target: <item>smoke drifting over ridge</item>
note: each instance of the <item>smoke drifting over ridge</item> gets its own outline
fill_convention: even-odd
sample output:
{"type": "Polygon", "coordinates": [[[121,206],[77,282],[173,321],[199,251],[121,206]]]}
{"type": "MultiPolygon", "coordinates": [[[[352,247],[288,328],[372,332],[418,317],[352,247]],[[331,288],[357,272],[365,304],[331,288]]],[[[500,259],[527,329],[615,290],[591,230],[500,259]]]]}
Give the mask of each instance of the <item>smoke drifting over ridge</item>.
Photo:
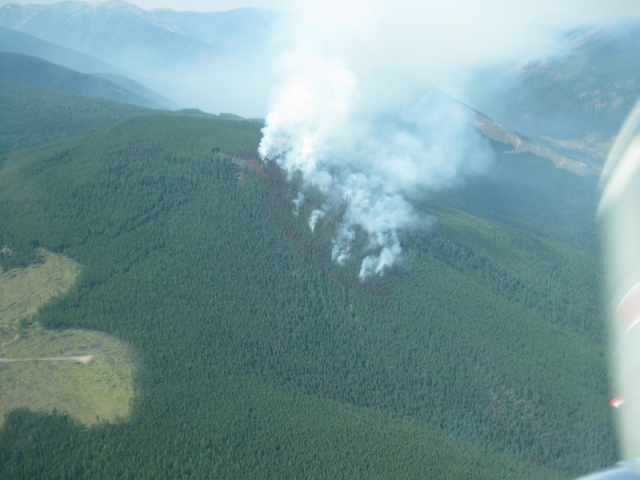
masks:
{"type": "MultiPolygon", "coordinates": [[[[311,2],[282,22],[280,44],[286,46],[273,67],[278,82],[271,92],[270,107],[259,152],[263,159],[274,159],[291,177],[300,173],[305,189],[316,189],[326,196],[328,204],[310,214],[309,225],[312,231],[329,211],[339,206],[344,212],[333,238],[333,260],[342,265],[354,256],[366,255],[360,264],[360,279],[383,273],[401,258],[400,232],[432,221],[421,217],[406,198],[456,185],[466,176],[482,172],[493,156],[488,144],[470,122],[469,111],[436,88],[463,96],[465,82],[472,70],[516,60],[529,61],[557,50],[562,29],[579,26],[603,14],[597,5],[573,2],[539,2],[532,6],[487,0],[481,6],[467,0],[431,5],[411,1],[392,5],[389,1],[333,0],[319,3],[311,2]],[[353,244],[359,230],[366,235],[366,254],[353,253],[353,244]]],[[[294,202],[296,215],[304,200],[301,193],[294,202]]]]}

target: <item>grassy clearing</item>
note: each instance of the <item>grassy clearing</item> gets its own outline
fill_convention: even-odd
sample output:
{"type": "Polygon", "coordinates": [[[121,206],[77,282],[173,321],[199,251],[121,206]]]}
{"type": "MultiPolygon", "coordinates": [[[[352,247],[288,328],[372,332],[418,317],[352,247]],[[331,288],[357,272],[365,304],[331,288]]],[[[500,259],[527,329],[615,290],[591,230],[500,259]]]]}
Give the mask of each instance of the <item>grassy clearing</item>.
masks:
{"type": "Polygon", "coordinates": [[[36,410],[65,412],[88,425],[101,421],[113,421],[126,417],[133,394],[132,378],[134,369],[131,349],[112,336],[98,332],[79,330],[49,331],[30,321],[41,306],[54,297],[68,292],[80,271],[80,265],[67,258],[40,250],[38,262],[24,269],[13,269],[0,275],[0,425],[5,413],[21,406],[36,410]]]}
{"type": "Polygon", "coordinates": [[[35,263],[24,269],[13,269],[0,275],[0,345],[12,338],[29,319],[38,313],[39,308],[52,298],[63,294],[70,290],[81,268],[79,264],[63,256],[55,255],[40,249],[35,263]]]}

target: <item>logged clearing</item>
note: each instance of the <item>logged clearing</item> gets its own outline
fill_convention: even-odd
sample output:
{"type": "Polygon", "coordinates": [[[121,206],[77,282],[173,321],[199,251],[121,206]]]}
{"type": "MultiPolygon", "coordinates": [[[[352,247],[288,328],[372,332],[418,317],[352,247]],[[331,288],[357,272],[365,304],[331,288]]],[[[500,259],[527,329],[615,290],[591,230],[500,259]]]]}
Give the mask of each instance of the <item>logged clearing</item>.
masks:
{"type": "Polygon", "coordinates": [[[126,418],[134,392],[132,383],[134,364],[131,349],[116,338],[100,332],[73,329],[58,331],[47,330],[32,320],[40,307],[53,298],[64,294],[70,290],[82,268],[79,264],[62,256],[39,250],[39,261],[24,269],[15,269],[0,274],[0,426],[4,419],[4,414],[16,408],[25,407],[35,411],[51,411],[55,408],[60,413],[67,413],[87,425],[103,421],[113,421],[126,418]]]}
{"type": "Polygon", "coordinates": [[[513,132],[496,123],[487,117],[477,114],[475,120],[476,125],[485,136],[493,140],[503,144],[512,146],[513,150],[505,153],[515,154],[529,152],[536,156],[550,160],[553,162],[556,168],[568,170],[580,176],[584,176],[598,172],[594,171],[589,165],[568,158],[538,143],[521,138],[513,132]]]}
{"type": "Polygon", "coordinates": [[[20,321],[37,315],[38,309],[54,297],[62,295],[70,290],[80,272],[81,266],[72,260],[59,255],[55,255],[39,248],[36,262],[24,269],[13,269],[0,275],[0,327],[3,337],[12,337],[19,326],[20,321]]]}

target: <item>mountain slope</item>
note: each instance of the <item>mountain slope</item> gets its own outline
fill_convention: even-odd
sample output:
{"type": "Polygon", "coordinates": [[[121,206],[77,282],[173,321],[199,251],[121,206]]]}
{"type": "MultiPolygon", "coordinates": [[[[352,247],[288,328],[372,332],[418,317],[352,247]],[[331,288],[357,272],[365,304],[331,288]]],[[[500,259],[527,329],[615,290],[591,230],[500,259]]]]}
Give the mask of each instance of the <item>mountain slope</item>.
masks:
{"type": "Polygon", "coordinates": [[[10,29],[11,28],[0,27],[0,51],[19,53],[41,58],[55,64],[61,65],[76,71],[83,73],[94,73],[103,72],[117,74],[115,73],[123,74],[124,72],[116,67],[83,53],[41,39],[29,34],[10,29]]]}
{"type": "MultiPolygon", "coordinates": [[[[292,187],[273,165],[261,166],[254,160],[261,123],[161,115],[131,119],[90,136],[7,155],[0,172],[0,239],[14,254],[0,259],[4,268],[29,263],[36,244],[77,259],[86,268],[75,292],[44,309],[38,319],[51,328],[74,326],[102,330],[121,337],[135,348],[140,358],[139,393],[129,422],[84,431],[60,417],[14,412],[0,433],[0,469],[3,476],[53,477],[71,474],[91,477],[216,475],[236,478],[319,477],[399,478],[448,475],[452,478],[565,478],[612,463],[615,454],[613,428],[607,404],[605,349],[598,314],[596,261],[580,254],[569,243],[525,229],[425,202],[416,207],[439,218],[433,230],[405,235],[409,268],[363,284],[357,280],[357,265],[343,268],[329,262],[334,224],[329,218],[311,234],[304,218],[315,206],[305,203],[298,218],[291,213],[292,187]]],[[[561,175],[568,192],[585,180],[541,160],[539,167],[549,175],[561,175]]]]}
{"type": "Polygon", "coordinates": [[[155,10],[149,13],[156,19],[172,30],[198,39],[210,45],[229,53],[249,55],[264,55],[263,49],[267,48],[273,27],[280,15],[277,11],[254,8],[241,8],[223,12],[181,12],[169,10],[155,10]]]}
{"type": "Polygon", "coordinates": [[[27,34],[6,28],[0,26],[0,51],[18,53],[40,58],[82,73],[94,74],[112,82],[143,98],[169,109],[176,109],[181,108],[178,104],[145,87],[137,82],[126,77],[125,71],[85,54],[48,42],[27,34]]]}
{"type": "Polygon", "coordinates": [[[41,145],[64,138],[82,135],[103,129],[131,116],[148,115],[155,112],[143,107],[73,95],[61,92],[0,80],[0,155],[14,150],[41,145]]]}
{"type": "Polygon", "coordinates": [[[473,104],[480,110],[513,129],[573,156],[578,155],[597,166],[602,166],[608,152],[612,136],[616,134],[630,110],[640,95],[640,85],[637,80],[640,63],[637,52],[640,47],[640,24],[632,21],[611,26],[599,27],[576,32],[568,39],[569,47],[564,54],[549,58],[545,61],[526,65],[510,72],[490,71],[481,76],[473,104]],[[486,95],[487,85],[499,84],[493,95],[486,95]]]}
{"type": "Polygon", "coordinates": [[[139,83],[127,77],[115,74],[101,73],[96,73],[95,76],[106,79],[107,80],[118,85],[136,95],[162,106],[160,108],[175,110],[182,108],[179,104],[161,95],[139,83]]]}
{"type": "Polygon", "coordinates": [[[38,58],[16,53],[0,52],[0,79],[34,86],[47,88],[73,94],[114,101],[156,109],[163,109],[161,105],[135,94],[108,80],[93,75],[83,74],[38,58]]]}
{"type": "Polygon", "coordinates": [[[126,63],[137,69],[143,66],[151,67],[169,63],[178,64],[196,58],[202,61],[211,61],[219,57],[220,53],[217,49],[189,36],[174,32],[159,24],[152,14],[132,4],[117,0],[99,3],[63,2],[46,5],[14,5],[0,9],[0,26],[23,32],[68,48],[77,49],[107,62],[121,66],[126,63]]]}
{"type": "MultiPolygon", "coordinates": [[[[0,26],[16,30],[88,54],[130,73],[124,76],[131,77],[164,96],[170,98],[187,107],[194,107],[211,112],[233,112],[249,118],[266,116],[269,87],[270,53],[269,31],[278,14],[258,9],[244,9],[216,14],[202,14],[191,12],[149,12],[122,1],[92,2],[58,2],[47,5],[11,5],[0,8],[0,26]]],[[[109,74],[123,74],[105,70],[109,74]]]]}

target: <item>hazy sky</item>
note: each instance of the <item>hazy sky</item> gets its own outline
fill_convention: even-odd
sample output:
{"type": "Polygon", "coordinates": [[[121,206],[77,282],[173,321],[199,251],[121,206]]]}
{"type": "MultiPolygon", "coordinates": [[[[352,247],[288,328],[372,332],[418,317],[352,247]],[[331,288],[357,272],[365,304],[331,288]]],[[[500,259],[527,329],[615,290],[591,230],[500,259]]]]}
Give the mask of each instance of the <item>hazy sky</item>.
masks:
{"type": "MultiPolygon", "coordinates": [[[[275,9],[294,9],[300,5],[308,2],[297,0],[128,0],[129,2],[137,5],[146,10],[161,9],[170,9],[180,11],[223,11],[246,7],[251,7],[275,9]]],[[[586,10],[607,11],[614,14],[624,12],[640,15],[640,1],[636,0],[593,0],[571,1],[562,0],[558,2],[550,2],[551,13],[554,9],[554,5],[560,5],[558,14],[565,15],[569,13],[564,7],[568,4],[575,13],[580,14],[586,10]]],[[[39,4],[56,3],[61,0],[0,0],[0,5],[11,3],[26,4],[39,4]]],[[[92,3],[104,0],[84,0],[92,3]]],[[[399,3],[413,3],[411,0],[399,3]]],[[[504,2],[505,4],[518,2],[504,2]]],[[[537,2],[526,2],[535,4],[537,2]]]]}
{"type": "MultiPolygon", "coordinates": [[[[129,2],[137,5],[146,10],[161,9],[169,9],[179,11],[200,11],[204,12],[223,11],[246,7],[252,7],[274,9],[285,9],[290,8],[297,3],[295,0],[129,0],[129,2]]],[[[0,0],[0,5],[12,3],[25,4],[45,4],[56,3],[60,0],[0,0]]],[[[88,0],[88,3],[94,3],[98,0],[88,0]]]]}
{"type": "Polygon", "coordinates": [[[284,9],[296,4],[295,0],[134,0],[130,2],[135,4],[146,10],[150,10],[163,8],[167,9],[187,11],[223,11],[246,7],[253,7],[275,9],[284,9]]]}

